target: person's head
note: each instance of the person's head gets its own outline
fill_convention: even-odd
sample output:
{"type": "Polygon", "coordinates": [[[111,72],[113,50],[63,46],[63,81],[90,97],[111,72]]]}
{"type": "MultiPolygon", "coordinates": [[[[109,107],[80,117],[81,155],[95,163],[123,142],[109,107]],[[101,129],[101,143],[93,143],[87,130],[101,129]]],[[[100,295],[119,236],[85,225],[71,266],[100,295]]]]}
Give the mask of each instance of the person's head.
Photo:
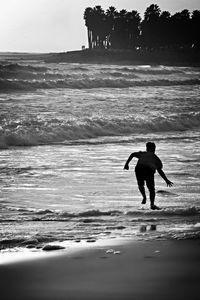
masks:
{"type": "Polygon", "coordinates": [[[146,145],[146,150],[154,153],[156,148],[156,147],[155,143],[151,142],[147,142],[146,145]]]}

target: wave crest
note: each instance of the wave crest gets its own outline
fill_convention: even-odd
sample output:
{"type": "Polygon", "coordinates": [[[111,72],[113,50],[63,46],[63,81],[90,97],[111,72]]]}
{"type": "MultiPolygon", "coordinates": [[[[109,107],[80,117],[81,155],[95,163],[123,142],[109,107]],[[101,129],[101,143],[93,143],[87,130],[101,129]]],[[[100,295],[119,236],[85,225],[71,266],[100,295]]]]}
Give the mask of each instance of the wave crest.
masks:
{"type": "Polygon", "coordinates": [[[81,120],[73,119],[75,120],[64,120],[56,119],[47,121],[38,119],[30,120],[32,119],[20,121],[22,123],[12,121],[12,123],[3,124],[0,130],[0,148],[5,148],[11,146],[26,146],[43,145],[61,143],[66,143],[70,141],[84,140],[86,139],[103,137],[108,136],[120,136],[132,134],[178,131],[183,131],[185,130],[199,128],[200,120],[200,113],[191,113],[185,114],[186,113],[178,115],[171,115],[167,117],[160,116],[147,120],[144,118],[137,118],[133,117],[127,118],[84,118],[81,120]]]}
{"type": "Polygon", "coordinates": [[[193,206],[191,207],[172,207],[164,208],[160,210],[156,211],[143,209],[130,210],[126,211],[120,210],[101,210],[97,209],[78,212],[72,212],[55,210],[45,209],[31,209],[12,207],[7,207],[9,210],[18,212],[31,217],[32,216],[34,221],[44,221],[47,216],[48,221],[58,221],[65,220],[69,218],[84,218],[106,216],[114,216],[125,215],[135,217],[134,222],[138,221],[142,221],[141,217],[147,218],[146,221],[156,221],[161,218],[177,216],[183,216],[183,217],[200,215],[200,207],[193,206]]]}
{"type": "Polygon", "coordinates": [[[0,92],[24,91],[30,91],[38,89],[53,89],[57,88],[76,89],[82,89],[105,88],[126,88],[130,87],[161,86],[173,86],[196,85],[200,85],[200,79],[173,80],[162,79],[158,80],[141,80],[143,81],[135,80],[127,80],[123,78],[116,78],[112,79],[108,78],[102,79],[104,78],[93,79],[89,78],[77,79],[73,80],[71,77],[67,79],[43,80],[36,80],[32,81],[28,80],[22,80],[14,79],[16,80],[6,79],[0,79],[0,92]]]}
{"type": "Polygon", "coordinates": [[[139,211],[129,211],[125,214],[130,215],[138,215],[136,216],[145,215],[143,216],[155,215],[160,217],[164,217],[183,216],[185,217],[190,216],[195,216],[200,214],[200,207],[198,207],[192,206],[194,207],[189,207],[177,208],[179,207],[173,208],[164,208],[155,212],[156,211],[147,211],[143,210],[139,211]]]}

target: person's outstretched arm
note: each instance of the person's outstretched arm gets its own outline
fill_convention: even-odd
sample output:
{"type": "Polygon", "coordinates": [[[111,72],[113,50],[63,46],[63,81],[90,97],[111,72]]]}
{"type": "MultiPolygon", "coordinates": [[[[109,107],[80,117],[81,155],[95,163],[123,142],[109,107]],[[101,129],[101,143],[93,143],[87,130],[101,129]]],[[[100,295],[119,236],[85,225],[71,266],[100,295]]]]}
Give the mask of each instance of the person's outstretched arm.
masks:
{"type": "Polygon", "coordinates": [[[124,166],[125,171],[126,170],[129,170],[129,164],[133,157],[137,157],[135,154],[137,153],[132,153],[127,160],[124,166]]]}
{"type": "Polygon", "coordinates": [[[174,183],[169,180],[168,179],[165,174],[163,170],[161,169],[157,169],[157,170],[159,174],[165,181],[167,185],[167,186],[171,187],[173,184],[174,183]]]}

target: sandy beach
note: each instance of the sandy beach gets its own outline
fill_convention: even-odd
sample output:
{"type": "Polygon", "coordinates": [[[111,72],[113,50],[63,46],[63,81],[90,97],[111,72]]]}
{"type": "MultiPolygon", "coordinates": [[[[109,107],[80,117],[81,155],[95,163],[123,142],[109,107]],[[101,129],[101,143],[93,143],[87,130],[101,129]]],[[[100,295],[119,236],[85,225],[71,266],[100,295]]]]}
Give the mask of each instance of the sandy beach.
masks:
{"type": "MultiPolygon", "coordinates": [[[[199,300],[200,258],[199,250],[200,224],[199,187],[200,175],[199,171],[200,123],[199,101],[200,69],[189,66],[139,65],[108,64],[110,52],[106,63],[94,54],[94,61],[99,63],[92,66],[90,53],[83,51],[78,53],[54,56],[55,61],[63,63],[44,63],[42,58],[35,60],[31,57],[25,59],[16,55],[2,58],[1,67],[0,159],[0,217],[1,223],[0,244],[0,270],[1,300],[106,300],[166,300],[199,300]],[[175,184],[169,190],[160,176],[156,173],[156,204],[162,209],[157,211],[149,210],[149,198],[145,206],[141,206],[141,199],[134,173],[136,161],[132,161],[129,172],[123,169],[125,161],[132,152],[145,150],[145,143],[153,140],[157,145],[156,153],[162,161],[166,175],[175,184]],[[42,250],[46,245],[53,244],[67,244],[63,250],[47,252],[42,250]],[[14,254],[23,255],[23,259],[10,261],[14,254]],[[8,262],[1,263],[1,257],[7,254],[8,262]],[[85,55],[79,60],[85,64],[80,64],[76,58],[85,55]],[[30,252],[34,257],[26,257],[30,252]]],[[[117,53],[112,62],[123,62],[124,54],[117,53]]]]}
{"type": "Polygon", "coordinates": [[[73,252],[61,251],[60,254],[50,257],[21,261],[13,263],[1,265],[0,271],[1,289],[1,300],[7,300],[24,299],[35,300],[52,299],[56,300],[69,299],[142,299],[179,299],[183,300],[189,298],[193,300],[198,299],[200,290],[199,284],[200,276],[200,267],[199,269],[200,255],[199,249],[200,241],[150,241],[146,242],[136,241],[123,244],[115,245],[98,246],[92,245],[88,248],[73,252]]]}

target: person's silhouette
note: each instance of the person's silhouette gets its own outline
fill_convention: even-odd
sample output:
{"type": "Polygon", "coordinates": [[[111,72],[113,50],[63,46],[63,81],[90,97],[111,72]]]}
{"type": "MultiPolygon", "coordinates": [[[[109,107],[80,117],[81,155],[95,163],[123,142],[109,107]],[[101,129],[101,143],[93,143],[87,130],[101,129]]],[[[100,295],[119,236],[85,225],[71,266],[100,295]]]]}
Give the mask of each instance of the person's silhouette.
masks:
{"type": "Polygon", "coordinates": [[[144,186],[146,181],[146,183],[148,190],[149,188],[151,209],[155,210],[156,209],[160,209],[154,204],[155,200],[155,188],[154,175],[156,171],[157,170],[159,174],[165,181],[168,187],[169,186],[170,187],[174,184],[169,180],[168,180],[163,170],[162,171],[163,165],[159,157],[155,154],[155,150],[156,148],[155,143],[149,142],[146,145],[146,151],[141,151],[132,153],[127,160],[124,166],[124,170],[129,170],[129,163],[132,159],[133,157],[138,158],[138,160],[137,164],[135,168],[135,172],[139,190],[141,193],[143,197],[142,204],[146,204],[146,197],[145,188],[144,186]]]}

